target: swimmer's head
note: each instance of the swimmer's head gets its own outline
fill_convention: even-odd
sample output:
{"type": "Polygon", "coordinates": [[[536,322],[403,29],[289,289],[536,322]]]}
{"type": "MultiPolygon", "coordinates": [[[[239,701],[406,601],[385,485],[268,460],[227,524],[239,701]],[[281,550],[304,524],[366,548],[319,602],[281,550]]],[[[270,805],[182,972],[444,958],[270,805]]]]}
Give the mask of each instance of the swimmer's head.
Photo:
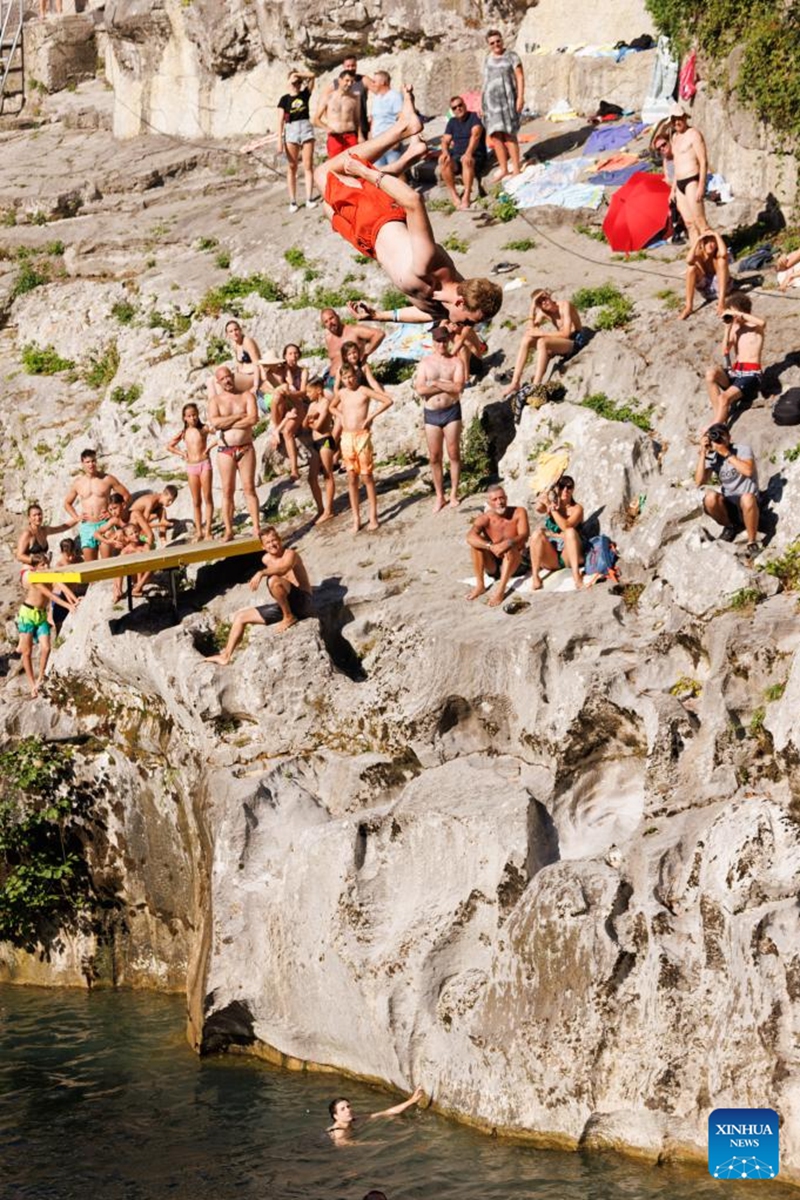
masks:
{"type": "Polygon", "coordinates": [[[66,556],[74,556],[76,552],[76,543],[74,538],[65,538],[60,541],[59,548],[61,553],[66,556]]]}
{"type": "Polygon", "coordinates": [[[33,503],[29,505],[27,512],[28,520],[35,524],[41,524],[43,520],[43,511],[41,507],[38,503],[33,503]]]}
{"type": "Polygon", "coordinates": [[[226,336],[232,340],[239,341],[243,340],[243,332],[241,326],[238,321],[231,319],[226,323],[225,330],[226,336]]]}
{"type": "Polygon", "coordinates": [[[355,81],[355,76],[353,70],[343,70],[339,75],[338,79],[339,85],[339,89],[343,92],[349,91],[355,81]]]}
{"type": "Polygon", "coordinates": [[[87,474],[94,474],[97,470],[97,455],[95,450],[91,448],[87,448],[82,451],[80,458],[82,467],[87,474]]]}
{"type": "Polygon", "coordinates": [[[280,554],[283,548],[282,541],[278,532],[274,527],[270,526],[262,530],[260,536],[263,548],[269,553],[280,554]]]}
{"type": "Polygon", "coordinates": [[[30,565],[35,568],[49,565],[50,561],[50,553],[42,551],[33,553],[30,556],[30,565]]]}
{"type": "Polygon", "coordinates": [[[356,366],[360,365],[361,359],[361,352],[358,343],[350,341],[341,343],[341,354],[342,362],[351,365],[356,366]]]}
{"type": "Polygon", "coordinates": [[[215,378],[225,391],[233,392],[235,388],[234,374],[229,367],[223,365],[217,368],[215,372],[215,378]]]}
{"type": "Polygon", "coordinates": [[[500,286],[484,278],[474,278],[462,281],[455,287],[459,299],[454,303],[445,303],[450,318],[460,324],[469,323],[475,324],[494,317],[501,308],[503,297],[503,292],[500,286]]]}
{"type": "Polygon", "coordinates": [[[734,293],[726,298],[726,307],[735,311],[748,314],[752,312],[752,302],[749,296],[744,293],[734,293]]]}
{"type": "Polygon", "coordinates": [[[349,55],[342,61],[342,70],[349,72],[355,75],[357,71],[357,55],[349,55]]]}
{"type": "Polygon", "coordinates": [[[545,312],[552,310],[556,303],[551,293],[548,289],[536,289],[531,294],[531,309],[540,309],[545,312]]]}
{"type": "Polygon", "coordinates": [[[313,400],[320,400],[324,391],[324,386],[322,380],[317,378],[308,381],[306,390],[307,396],[313,400]]]}
{"type": "Polygon", "coordinates": [[[184,428],[191,426],[196,426],[200,424],[199,410],[197,404],[190,402],[183,406],[182,411],[182,417],[184,424],[184,428]]]}
{"type": "Polygon", "coordinates": [[[110,517],[118,517],[122,510],[124,503],[121,497],[112,494],[107,505],[107,510],[110,517]]]}
{"type": "Polygon", "coordinates": [[[167,484],[160,494],[160,502],[164,507],[168,507],[173,504],[178,494],[178,490],[176,486],[172,484],[167,484]]]}
{"type": "Polygon", "coordinates": [[[342,366],[340,373],[340,381],[348,387],[354,387],[357,385],[358,377],[357,369],[352,365],[347,363],[342,366]]]}
{"type": "Polygon", "coordinates": [[[447,349],[451,340],[452,335],[446,323],[435,327],[432,332],[431,336],[435,347],[447,349]]]}
{"type": "Polygon", "coordinates": [[[134,523],[129,523],[124,526],[122,531],[125,538],[129,541],[138,541],[139,533],[138,528],[134,523]]]}
{"type": "Polygon", "coordinates": [[[331,1119],[340,1124],[346,1125],[352,1123],[354,1116],[349,1099],[339,1097],[330,1102],[328,1109],[331,1119]]]}
{"type": "Polygon", "coordinates": [[[301,354],[300,347],[294,343],[288,343],[283,349],[282,356],[284,361],[290,366],[296,366],[299,361],[301,354]]]}

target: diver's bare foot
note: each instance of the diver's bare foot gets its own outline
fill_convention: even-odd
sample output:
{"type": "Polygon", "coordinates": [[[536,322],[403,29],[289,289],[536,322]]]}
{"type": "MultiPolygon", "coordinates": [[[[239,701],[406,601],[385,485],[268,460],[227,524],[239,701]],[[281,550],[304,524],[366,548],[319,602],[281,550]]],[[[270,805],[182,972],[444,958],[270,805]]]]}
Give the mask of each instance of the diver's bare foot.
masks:
{"type": "Polygon", "coordinates": [[[191,544],[195,544],[199,543],[202,539],[202,535],[200,533],[196,533],[191,539],[191,544]]]}
{"type": "Polygon", "coordinates": [[[202,540],[212,540],[213,536],[211,527],[209,525],[204,531],[202,540]]]}
{"type": "Polygon", "coordinates": [[[504,589],[496,588],[492,593],[487,602],[487,605],[491,607],[496,607],[502,604],[506,597],[506,592],[504,589]]]}
{"type": "Polygon", "coordinates": [[[534,591],[543,590],[543,584],[540,578],[536,575],[533,575],[531,583],[531,590],[534,591]]]}
{"type": "Polygon", "coordinates": [[[481,596],[487,590],[484,584],[478,584],[465,597],[469,602],[481,596]]]}
{"type": "Polygon", "coordinates": [[[234,540],[234,533],[232,529],[226,529],[222,540],[225,542],[230,542],[234,540]]]}
{"type": "Polygon", "coordinates": [[[315,524],[319,525],[332,519],[334,515],[333,512],[324,512],[320,513],[316,519],[315,524]]]}
{"type": "Polygon", "coordinates": [[[208,656],[206,659],[207,662],[219,665],[229,665],[230,659],[223,653],[212,656],[208,656]]]}
{"type": "Polygon", "coordinates": [[[287,630],[297,623],[296,617],[292,616],[288,618],[285,618],[278,624],[274,628],[274,632],[279,633],[285,632],[287,630]]]}
{"type": "Polygon", "coordinates": [[[455,495],[451,495],[449,502],[449,506],[453,509],[457,509],[460,505],[460,498],[455,495]]]}
{"type": "Polygon", "coordinates": [[[415,106],[413,86],[406,85],[404,89],[404,101],[400,116],[398,120],[403,122],[404,126],[403,138],[408,138],[418,134],[422,131],[423,125],[415,106]]]}
{"type": "Polygon", "coordinates": [[[582,577],[579,576],[578,578],[573,578],[575,590],[584,590],[584,583],[582,577]]]}
{"type": "Polygon", "coordinates": [[[492,173],[491,180],[493,182],[498,182],[507,177],[509,171],[498,168],[492,173]]]}
{"type": "Polygon", "coordinates": [[[352,533],[358,533],[361,528],[361,524],[360,519],[353,520],[352,529],[352,533]]]}
{"type": "Polygon", "coordinates": [[[434,514],[439,512],[446,506],[446,502],[443,496],[437,496],[432,508],[434,514]]]}
{"type": "Polygon", "coordinates": [[[369,164],[363,162],[350,152],[347,152],[342,162],[341,173],[350,176],[368,179],[376,172],[380,175],[380,170],[369,164]]]}
{"type": "Polygon", "coordinates": [[[374,531],[378,529],[379,525],[378,521],[370,521],[367,526],[368,531],[374,531]]]}
{"type": "Polygon", "coordinates": [[[471,208],[471,204],[469,200],[462,199],[456,206],[459,211],[469,211],[471,208]]]}
{"type": "Polygon", "coordinates": [[[692,311],[692,307],[686,306],[679,315],[677,319],[682,321],[687,319],[691,315],[692,311]]]}
{"type": "Polygon", "coordinates": [[[420,160],[425,157],[428,151],[428,146],[426,140],[416,133],[410,140],[404,155],[404,162],[409,165],[420,160]]]}

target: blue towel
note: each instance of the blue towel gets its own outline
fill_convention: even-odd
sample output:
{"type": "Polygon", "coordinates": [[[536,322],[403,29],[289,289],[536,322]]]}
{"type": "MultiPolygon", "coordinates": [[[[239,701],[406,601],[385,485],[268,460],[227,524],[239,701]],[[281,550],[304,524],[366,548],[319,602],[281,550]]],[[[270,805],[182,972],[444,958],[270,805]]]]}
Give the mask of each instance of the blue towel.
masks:
{"type": "Polygon", "coordinates": [[[635,174],[648,169],[649,163],[642,161],[616,170],[606,171],[601,171],[589,177],[588,183],[608,186],[618,186],[624,183],[635,174]]]}
{"type": "Polygon", "coordinates": [[[596,129],[590,136],[582,148],[582,152],[586,157],[619,149],[641,133],[646,126],[640,123],[596,129]]]}

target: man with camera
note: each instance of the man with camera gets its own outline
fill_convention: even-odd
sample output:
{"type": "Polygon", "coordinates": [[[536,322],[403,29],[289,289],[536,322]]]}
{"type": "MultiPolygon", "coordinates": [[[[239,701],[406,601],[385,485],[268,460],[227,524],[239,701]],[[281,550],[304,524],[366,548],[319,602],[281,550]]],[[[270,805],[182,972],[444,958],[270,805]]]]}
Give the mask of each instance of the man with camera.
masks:
{"type": "Polygon", "coordinates": [[[705,513],[723,527],[719,540],[733,542],[742,528],[746,530],[747,542],[746,553],[749,558],[755,558],[760,551],[757,535],[759,518],[758,483],[757,470],[752,448],[746,445],[732,446],[730,432],[722,423],[715,423],[703,434],[695,474],[695,481],[698,486],[706,485],[713,473],[719,477],[721,491],[710,491],[705,494],[703,504],[705,513]]]}
{"type": "Polygon", "coordinates": [[[733,403],[741,400],[748,404],[752,403],[760,392],[762,383],[762,360],[766,321],[752,314],[750,296],[735,294],[729,297],[721,316],[725,329],[722,346],[725,367],[711,367],[706,373],[706,384],[716,423],[723,424],[727,423],[733,403]]]}

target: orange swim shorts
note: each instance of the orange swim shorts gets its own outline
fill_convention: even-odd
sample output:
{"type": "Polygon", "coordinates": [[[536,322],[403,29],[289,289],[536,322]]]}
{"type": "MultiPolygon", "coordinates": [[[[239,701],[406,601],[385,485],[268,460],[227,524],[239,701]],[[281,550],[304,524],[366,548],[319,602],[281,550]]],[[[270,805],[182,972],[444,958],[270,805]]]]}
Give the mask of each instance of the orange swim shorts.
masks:
{"type": "Polygon", "coordinates": [[[380,229],[389,222],[406,220],[406,211],[374,184],[368,181],[354,179],[351,184],[330,171],[327,177],[324,200],[333,209],[332,228],[363,254],[375,259],[375,243],[380,229]]]}
{"type": "Polygon", "coordinates": [[[374,461],[370,430],[352,432],[342,431],[340,443],[341,458],[346,470],[351,473],[370,476],[373,474],[374,461]]]}

